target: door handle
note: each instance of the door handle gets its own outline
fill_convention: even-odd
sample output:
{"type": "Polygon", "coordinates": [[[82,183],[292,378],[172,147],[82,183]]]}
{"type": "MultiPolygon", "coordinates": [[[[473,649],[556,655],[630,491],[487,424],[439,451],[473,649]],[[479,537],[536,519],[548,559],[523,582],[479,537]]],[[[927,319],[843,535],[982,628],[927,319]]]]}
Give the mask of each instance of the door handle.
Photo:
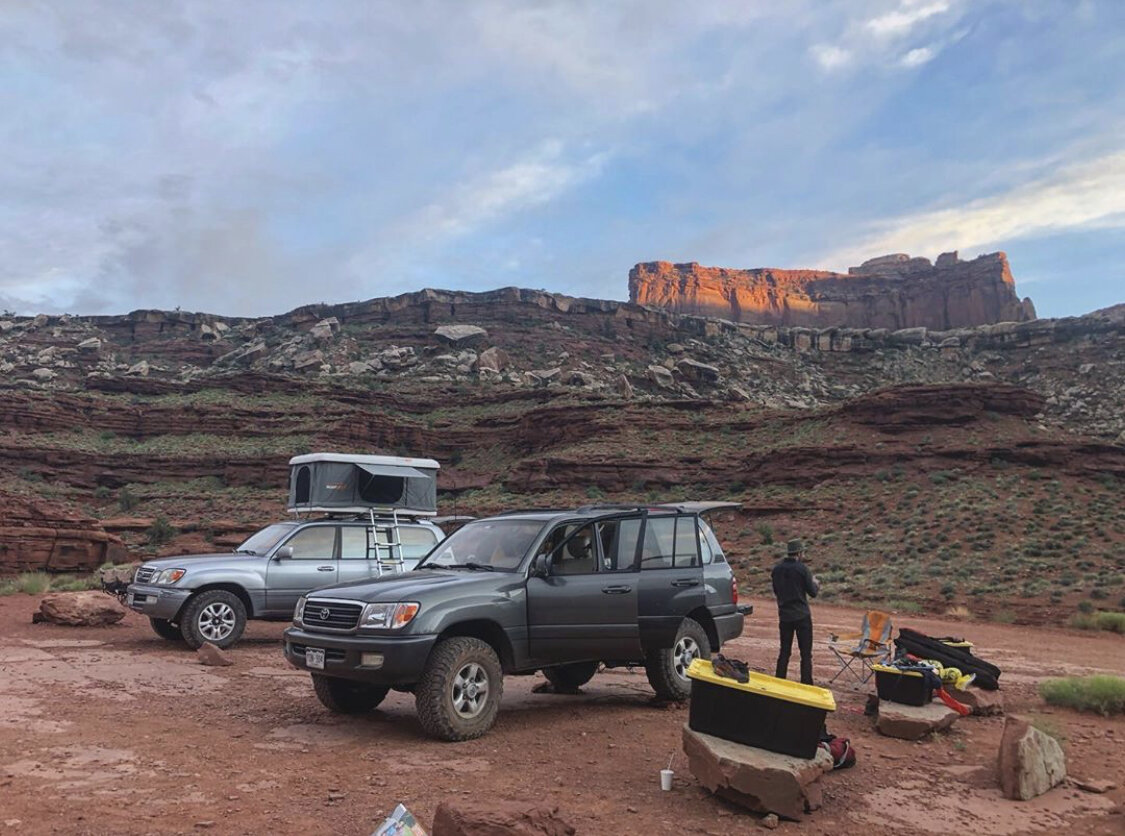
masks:
{"type": "Polygon", "coordinates": [[[631,586],[608,586],[602,588],[603,594],[628,594],[631,590],[631,586]]]}
{"type": "Polygon", "coordinates": [[[321,566],[317,567],[317,571],[324,572],[328,572],[335,571],[335,566],[328,565],[330,566],[321,566]]]}
{"type": "Polygon", "coordinates": [[[671,586],[679,588],[683,588],[697,586],[701,583],[697,580],[691,579],[681,579],[672,581],[671,586]]]}

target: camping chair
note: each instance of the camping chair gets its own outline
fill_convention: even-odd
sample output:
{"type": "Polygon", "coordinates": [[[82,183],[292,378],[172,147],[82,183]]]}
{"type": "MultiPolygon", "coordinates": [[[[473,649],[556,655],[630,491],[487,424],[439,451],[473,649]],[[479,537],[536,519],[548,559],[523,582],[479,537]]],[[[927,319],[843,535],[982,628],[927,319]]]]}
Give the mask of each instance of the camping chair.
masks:
{"type": "Polygon", "coordinates": [[[888,613],[873,610],[865,613],[860,632],[830,635],[829,647],[840,662],[841,668],[829,682],[834,682],[846,671],[856,678],[859,685],[863,685],[875,674],[871,665],[888,661],[892,657],[891,637],[893,629],[891,618],[888,613]],[[858,670],[852,666],[858,662],[858,670]]]}

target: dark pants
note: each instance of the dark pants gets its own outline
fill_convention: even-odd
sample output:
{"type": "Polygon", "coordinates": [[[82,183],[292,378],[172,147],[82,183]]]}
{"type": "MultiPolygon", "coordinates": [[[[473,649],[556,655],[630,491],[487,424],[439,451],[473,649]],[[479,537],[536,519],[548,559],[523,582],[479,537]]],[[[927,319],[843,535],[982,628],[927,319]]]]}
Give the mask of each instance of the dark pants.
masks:
{"type": "Polygon", "coordinates": [[[805,684],[813,685],[812,670],[812,620],[810,616],[797,621],[783,621],[779,622],[780,632],[780,650],[777,662],[776,677],[786,679],[791,654],[792,640],[795,633],[800,654],[800,681],[805,684]]]}

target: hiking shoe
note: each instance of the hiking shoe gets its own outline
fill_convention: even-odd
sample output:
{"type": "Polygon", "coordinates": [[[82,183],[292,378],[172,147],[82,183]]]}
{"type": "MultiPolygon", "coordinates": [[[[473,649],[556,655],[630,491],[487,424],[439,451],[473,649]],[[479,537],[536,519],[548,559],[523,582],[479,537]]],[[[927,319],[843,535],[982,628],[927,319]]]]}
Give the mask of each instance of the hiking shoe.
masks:
{"type": "Polygon", "coordinates": [[[714,673],[719,676],[725,678],[730,678],[741,683],[748,683],[748,672],[744,663],[736,663],[732,660],[728,659],[721,654],[717,654],[712,663],[714,673]]]}

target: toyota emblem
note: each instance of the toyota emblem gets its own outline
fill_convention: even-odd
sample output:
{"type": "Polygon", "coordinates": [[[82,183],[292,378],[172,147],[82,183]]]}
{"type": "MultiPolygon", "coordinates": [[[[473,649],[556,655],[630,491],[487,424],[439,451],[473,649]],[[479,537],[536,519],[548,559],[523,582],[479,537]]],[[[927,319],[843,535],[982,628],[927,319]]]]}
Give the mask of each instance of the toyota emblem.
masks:
{"type": "Polygon", "coordinates": [[[330,616],[330,610],[326,607],[322,607],[318,612],[318,616],[320,620],[328,620],[330,616]]]}

